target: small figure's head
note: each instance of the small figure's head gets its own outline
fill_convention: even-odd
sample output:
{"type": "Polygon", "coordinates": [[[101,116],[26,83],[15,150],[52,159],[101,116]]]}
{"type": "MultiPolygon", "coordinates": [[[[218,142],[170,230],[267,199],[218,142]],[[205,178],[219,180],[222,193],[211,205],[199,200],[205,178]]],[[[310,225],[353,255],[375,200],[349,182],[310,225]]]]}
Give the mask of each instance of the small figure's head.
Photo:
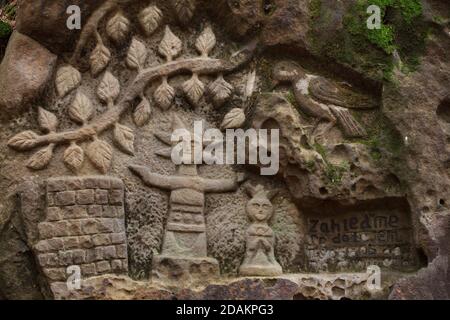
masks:
{"type": "Polygon", "coordinates": [[[292,82],[301,77],[304,73],[299,65],[294,62],[290,61],[281,61],[276,64],[273,70],[272,75],[274,80],[274,84],[277,84],[283,82],[292,82]]]}
{"type": "Polygon", "coordinates": [[[247,204],[246,208],[249,219],[253,222],[268,222],[273,215],[274,211],[273,206],[270,200],[275,196],[277,192],[276,190],[271,191],[267,191],[260,185],[255,186],[247,186],[247,191],[252,198],[247,204]]]}

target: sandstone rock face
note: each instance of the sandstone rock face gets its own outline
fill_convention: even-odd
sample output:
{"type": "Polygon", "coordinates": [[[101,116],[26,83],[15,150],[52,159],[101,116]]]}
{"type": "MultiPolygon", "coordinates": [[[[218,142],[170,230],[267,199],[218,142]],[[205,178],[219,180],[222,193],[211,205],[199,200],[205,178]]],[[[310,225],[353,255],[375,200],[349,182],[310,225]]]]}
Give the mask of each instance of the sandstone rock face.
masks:
{"type": "MultiPolygon", "coordinates": [[[[70,30],[66,27],[66,23],[69,16],[68,10],[68,4],[60,1],[44,0],[35,1],[21,0],[19,3],[19,7],[16,25],[18,31],[26,35],[42,44],[52,52],[56,54],[61,54],[65,52],[69,52],[73,50],[73,46],[79,34],[79,30],[70,30]]],[[[83,20],[88,18],[92,13],[104,0],[86,1],[80,1],[73,1],[69,4],[81,7],[82,17],[83,20]]]]}
{"type": "Polygon", "coordinates": [[[104,276],[91,278],[83,283],[81,289],[77,291],[68,291],[65,284],[55,284],[54,289],[57,299],[121,299],[125,300],[138,299],[144,299],[167,300],[171,299],[192,300],[230,300],[234,299],[243,300],[303,300],[307,299],[324,300],[339,300],[344,297],[352,299],[373,298],[379,298],[398,277],[390,274],[384,281],[380,290],[376,292],[367,291],[367,274],[354,274],[326,275],[320,276],[302,275],[282,276],[275,278],[270,277],[260,278],[255,277],[246,279],[241,278],[203,285],[192,286],[188,288],[160,288],[153,286],[147,282],[138,282],[125,277],[113,276],[106,277],[104,276]]]}
{"type": "Polygon", "coordinates": [[[9,42],[9,45],[4,58],[0,66],[0,90],[1,94],[0,101],[1,118],[7,118],[24,110],[28,109],[30,104],[38,99],[45,89],[53,74],[53,68],[56,62],[57,57],[40,44],[28,37],[16,31],[13,34],[9,42]]]}
{"type": "Polygon", "coordinates": [[[447,146],[450,132],[450,48],[448,2],[433,0],[406,9],[395,1],[385,7],[383,22],[394,33],[381,41],[376,31],[366,31],[364,2],[316,0],[232,1],[175,0],[142,2],[131,0],[73,1],[81,8],[82,30],[67,29],[67,4],[58,0],[20,2],[17,27],[0,68],[0,110],[4,125],[0,129],[0,226],[0,297],[8,299],[382,299],[449,299],[448,249],[449,161],[447,146]],[[248,142],[229,146],[228,132],[247,134],[248,142]],[[238,157],[221,158],[222,153],[237,149],[238,157]]]}

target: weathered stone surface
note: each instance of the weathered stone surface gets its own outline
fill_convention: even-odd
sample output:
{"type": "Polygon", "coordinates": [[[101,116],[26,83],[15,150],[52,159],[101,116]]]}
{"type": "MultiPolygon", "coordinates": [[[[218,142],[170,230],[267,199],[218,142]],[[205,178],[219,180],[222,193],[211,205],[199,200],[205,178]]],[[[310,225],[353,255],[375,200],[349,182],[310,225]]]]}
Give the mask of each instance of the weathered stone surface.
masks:
{"type": "Polygon", "coordinates": [[[444,214],[438,214],[433,217],[431,233],[438,248],[438,255],[427,267],[420,270],[416,275],[407,277],[400,280],[396,283],[388,299],[399,300],[446,300],[450,299],[450,278],[449,265],[450,261],[449,257],[450,249],[450,217],[446,211],[444,214]]]}
{"type": "Polygon", "coordinates": [[[243,278],[223,280],[219,282],[212,281],[208,284],[198,285],[194,287],[170,286],[166,287],[147,282],[138,282],[122,276],[105,276],[95,277],[82,281],[80,290],[68,291],[65,283],[52,283],[52,289],[56,299],[146,299],[169,300],[175,299],[192,300],[228,300],[232,299],[243,300],[299,300],[316,299],[325,300],[354,299],[385,298],[389,287],[401,275],[386,275],[383,281],[381,290],[371,292],[366,288],[367,274],[332,274],[319,276],[296,274],[288,276],[261,278],[243,278]]]}
{"type": "Polygon", "coordinates": [[[43,93],[49,82],[53,74],[53,68],[56,62],[56,56],[49,51],[40,44],[27,36],[15,31],[10,39],[9,44],[4,57],[0,65],[0,119],[7,119],[29,108],[30,104],[34,103],[43,93]]]}
{"type": "Polygon", "coordinates": [[[218,278],[220,272],[217,260],[209,257],[184,257],[158,255],[153,258],[152,273],[152,281],[175,285],[182,283],[188,284],[199,283],[204,283],[218,278]]]}
{"type": "MultiPolygon", "coordinates": [[[[448,217],[448,158],[446,145],[450,131],[450,78],[448,2],[437,0],[421,1],[423,9],[390,3],[382,22],[392,28],[393,38],[381,40],[365,28],[364,2],[323,0],[225,1],[163,1],[151,2],[116,0],[81,2],[83,31],[68,31],[64,3],[54,0],[22,1],[16,35],[11,40],[9,60],[28,61],[16,43],[19,38],[29,46],[31,37],[61,57],[51,88],[39,100],[43,108],[35,108],[0,128],[1,178],[0,227],[0,297],[112,298],[261,299],[338,299],[387,298],[391,287],[390,299],[448,298],[448,229],[435,222],[437,216],[448,217]],[[189,127],[199,119],[207,128],[234,129],[239,128],[280,129],[280,171],[276,177],[260,175],[262,163],[222,166],[174,164],[169,159],[174,145],[169,132],[189,127]],[[280,190],[276,198],[245,195],[244,176],[235,171],[244,171],[250,181],[269,190],[280,190]],[[66,292],[67,267],[75,264],[82,268],[83,290],[66,292]],[[368,290],[365,269],[374,265],[382,267],[383,291],[368,290]],[[249,276],[281,275],[275,278],[240,278],[238,274],[249,276]],[[245,210],[253,217],[264,215],[262,221],[247,221],[245,210]],[[43,7],[45,19],[33,16],[43,7]],[[92,176],[95,171],[118,178],[92,176]],[[52,294],[48,293],[42,279],[51,285],[52,294]],[[11,197],[19,191],[19,204],[11,197]],[[35,181],[48,181],[46,188],[35,181]],[[59,179],[71,173],[77,177],[59,179]]],[[[43,92],[41,86],[27,97],[31,101],[43,92]]],[[[277,143],[258,149],[271,154],[277,143]]],[[[50,79],[55,57],[45,68],[50,79]]]]}
{"type": "MultiPolygon", "coordinates": [[[[66,25],[69,15],[67,11],[68,4],[64,2],[52,0],[40,0],[36,1],[20,0],[16,26],[21,33],[25,34],[39,42],[45,46],[51,51],[58,55],[73,50],[76,40],[80,33],[80,30],[69,30],[66,25]]],[[[105,1],[103,0],[88,1],[76,0],[69,4],[80,6],[82,15],[82,21],[86,21],[95,9],[105,1]]]]}

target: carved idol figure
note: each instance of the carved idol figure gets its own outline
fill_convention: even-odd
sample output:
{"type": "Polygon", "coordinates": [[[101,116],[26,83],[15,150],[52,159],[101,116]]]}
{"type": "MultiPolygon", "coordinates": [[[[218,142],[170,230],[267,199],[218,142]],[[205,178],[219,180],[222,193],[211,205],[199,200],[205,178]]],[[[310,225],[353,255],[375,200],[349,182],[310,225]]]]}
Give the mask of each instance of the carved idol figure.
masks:
{"type": "MultiPolygon", "coordinates": [[[[218,262],[214,259],[207,256],[206,224],[204,215],[205,205],[205,193],[215,193],[235,191],[244,178],[240,175],[230,179],[210,179],[199,177],[196,164],[182,164],[177,166],[177,173],[173,176],[166,176],[154,173],[148,168],[142,166],[132,165],[128,168],[135,174],[147,185],[170,191],[170,203],[168,216],[161,254],[154,258],[154,273],[163,267],[167,259],[173,263],[179,263],[182,269],[188,270],[193,269],[192,264],[210,264],[212,273],[218,273],[218,262]]],[[[174,113],[172,127],[173,131],[187,128],[183,121],[174,113]]],[[[168,144],[173,145],[169,135],[160,132],[155,135],[162,141],[168,144]]],[[[156,152],[159,156],[170,158],[171,147],[156,152]]]]}
{"type": "Polygon", "coordinates": [[[365,110],[377,107],[376,103],[369,98],[357,92],[347,84],[342,83],[338,84],[322,77],[309,74],[294,62],[288,61],[284,61],[277,63],[273,70],[274,84],[275,86],[280,83],[288,83],[292,85],[295,98],[301,111],[310,116],[316,119],[315,127],[320,121],[324,121],[328,123],[321,131],[316,134],[317,138],[321,138],[325,134],[334,126],[338,124],[343,132],[344,136],[348,138],[352,138],[363,137],[367,134],[365,130],[351,114],[350,110],[365,110]]]}
{"type": "Polygon", "coordinates": [[[253,276],[274,276],[282,274],[282,268],[275,258],[274,249],[275,238],[272,229],[268,224],[273,215],[274,211],[273,206],[270,200],[276,195],[277,191],[265,191],[262,185],[255,186],[248,186],[247,191],[252,198],[247,204],[246,209],[248,217],[250,221],[250,225],[247,231],[246,251],[244,260],[239,270],[240,275],[253,276]]]}

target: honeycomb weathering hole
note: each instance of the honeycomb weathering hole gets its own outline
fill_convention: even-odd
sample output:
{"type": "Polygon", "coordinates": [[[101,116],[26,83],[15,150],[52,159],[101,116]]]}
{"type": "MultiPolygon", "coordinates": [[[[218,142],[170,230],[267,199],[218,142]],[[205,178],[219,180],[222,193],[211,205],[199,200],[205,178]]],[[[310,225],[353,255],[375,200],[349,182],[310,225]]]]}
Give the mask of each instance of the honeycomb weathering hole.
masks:
{"type": "Polygon", "coordinates": [[[438,107],[436,111],[438,118],[447,123],[450,123],[450,97],[448,97],[442,101],[438,107]]]}

